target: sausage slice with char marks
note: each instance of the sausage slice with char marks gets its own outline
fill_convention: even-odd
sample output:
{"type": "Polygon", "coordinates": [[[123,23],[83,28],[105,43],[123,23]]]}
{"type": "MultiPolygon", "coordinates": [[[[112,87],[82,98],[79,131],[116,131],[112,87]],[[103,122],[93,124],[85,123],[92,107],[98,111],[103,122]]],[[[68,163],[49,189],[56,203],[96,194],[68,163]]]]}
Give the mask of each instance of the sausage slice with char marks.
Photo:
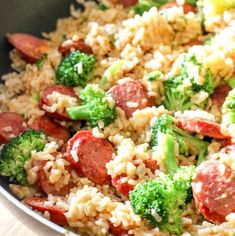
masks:
{"type": "Polygon", "coordinates": [[[29,34],[19,33],[16,33],[12,34],[8,34],[7,36],[9,43],[10,43],[21,53],[22,57],[26,62],[30,63],[34,63],[39,59],[45,54],[48,53],[49,49],[49,45],[48,41],[45,40],[34,36],[29,34]]]}

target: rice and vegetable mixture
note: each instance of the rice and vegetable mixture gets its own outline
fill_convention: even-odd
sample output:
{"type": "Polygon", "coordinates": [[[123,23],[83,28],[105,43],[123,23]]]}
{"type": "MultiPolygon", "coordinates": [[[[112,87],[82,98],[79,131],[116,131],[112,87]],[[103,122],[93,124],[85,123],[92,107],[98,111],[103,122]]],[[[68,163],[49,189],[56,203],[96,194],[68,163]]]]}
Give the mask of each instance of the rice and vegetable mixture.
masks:
{"type": "Polygon", "coordinates": [[[0,175],[9,178],[11,190],[27,205],[52,221],[82,235],[114,235],[118,236],[131,235],[140,236],[157,235],[235,235],[235,88],[235,13],[235,1],[198,0],[179,0],[175,2],[164,0],[119,0],[97,2],[79,1],[84,7],[83,11],[72,6],[70,17],[58,20],[56,32],[44,33],[42,38],[22,33],[7,34],[8,40],[14,47],[10,54],[15,72],[2,76],[4,83],[0,85],[0,175]]]}

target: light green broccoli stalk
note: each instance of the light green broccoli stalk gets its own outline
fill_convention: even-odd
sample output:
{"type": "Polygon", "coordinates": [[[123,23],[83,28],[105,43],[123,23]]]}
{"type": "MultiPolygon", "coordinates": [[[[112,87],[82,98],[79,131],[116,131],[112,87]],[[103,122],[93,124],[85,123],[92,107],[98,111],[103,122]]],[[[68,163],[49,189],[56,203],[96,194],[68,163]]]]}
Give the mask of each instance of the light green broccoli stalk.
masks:
{"type": "Polygon", "coordinates": [[[229,92],[229,93],[226,98],[222,108],[222,123],[226,125],[226,126],[235,123],[235,88],[229,92]]]}
{"type": "Polygon", "coordinates": [[[160,116],[155,123],[152,128],[152,141],[151,143],[153,147],[160,147],[160,149],[164,151],[165,158],[164,163],[167,173],[171,173],[174,172],[176,165],[176,159],[174,158],[176,147],[176,143],[179,149],[179,153],[185,156],[194,155],[198,156],[198,162],[200,163],[204,158],[207,152],[208,143],[193,136],[186,131],[182,130],[181,128],[177,127],[175,118],[169,115],[163,114],[165,115],[160,116]]]}

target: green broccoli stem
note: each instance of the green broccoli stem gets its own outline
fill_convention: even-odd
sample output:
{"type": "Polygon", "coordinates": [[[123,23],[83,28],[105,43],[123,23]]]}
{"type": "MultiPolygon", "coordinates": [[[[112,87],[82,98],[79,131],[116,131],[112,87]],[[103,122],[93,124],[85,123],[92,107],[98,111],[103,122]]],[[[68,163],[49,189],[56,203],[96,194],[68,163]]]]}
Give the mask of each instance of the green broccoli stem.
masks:
{"type": "Polygon", "coordinates": [[[231,88],[235,88],[235,76],[232,77],[228,80],[226,81],[227,83],[231,88]]]}
{"type": "Polygon", "coordinates": [[[202,149],[199,153],[198,158],[197,165],[200,165],[204,160],[205,156],[207,152],[207,147],[207,146],[203,148],[205,149],[202,149]]]}
{"type": "Polygon", "coordinates": [[[79,106],[68,108],[66,110],[67,113],[72,120],[83,120],[90,121],[91,119],[91,113],[90,109],[88,105],[83,105],[79,106]]]}
{"type": "Polygon", "coordinates": [[[162,141],[161,141],[163,153],[165,158],[164,165],[167,172],[167,173],[174,174],[178,167],[177,162],[177,161],[175,153],[175,141],[171,135],[166,134],[162,134],[161,137],[162,141]]]}
{"type": "Polygon", "coordinates": [[[208,143],[192,136],[191,135],[186,133],[187,132],[183,130],[176,126],[173,127],[175,128],[173,128],[175,132],[182,136],[183,139],[188,143],[190,147],[195,148],[198,150],[198,165],[203,161],[207,152],[208,143]]]}

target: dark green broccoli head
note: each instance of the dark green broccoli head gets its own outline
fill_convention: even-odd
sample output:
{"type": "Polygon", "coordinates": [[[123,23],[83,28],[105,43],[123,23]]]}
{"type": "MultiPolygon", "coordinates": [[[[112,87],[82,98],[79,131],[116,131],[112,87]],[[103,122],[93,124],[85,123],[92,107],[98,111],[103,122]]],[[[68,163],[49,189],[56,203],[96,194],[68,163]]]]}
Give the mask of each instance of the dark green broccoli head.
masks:
{"type": "Polygon", "coordinates": [[[93,71],[96,60],[95,56],[91,54],[89,54],[83,53],[79,51],[76,51],[71,53],[61,61],[55,72],[57,81],[58,83],[63,84],[67,86],[72,87],[80,86],[84,87],[87,83],[92,77],[93,75],[93,71]]]}
{"type": "Polygon", "coordinates": [[[111,123],[115,120],[116,116],[116,108],[111,96],[111,95],[100,88],[96,85],[92,85],[90,84],[85,87],[80,93],[80,97],[82,101],[81,105],[76,107],[69,108],[68,107],[67,112],[70,118],[75,120],[79,119],[80,120],[85,120],[89,122],[93,127],[98,126],[98,122],[101,121],[103,122],[105,126],[109,125],[111,123]]]}
{"type": "Polygon", "coordinates": [[[173,76],[169,77],[165,82],[164,80],[164,97],[165,95],[164,105],[166,108],[170,110],[181,111],[187,110],[191,108],[193,104],[191,100],[192,94],[193,96],[193,91],[188,87],[183,84],[183,82],[184,78],[180,75],[175,77],[173,76]]]}
{"type": "MultiPolygon", "coordinates": [[[[165,152],[169,156],[172,151],[168,151],[167,148],[169,141],[165,142],[163,148],[163,144],[162,140],[165,140],[163,135],[161,134],[166,134],[170,136],[178,145],[179,149],[179,153],[185,156],[192,155],[198,155],[198,159],[201,163],[202,159],[206,156],[208,143],[193,136],[186,131],[183,130],[176,125],[176,119],[170,115],[164,114],[163,115],[159,117],[155,123],[152,128],[152,140],[151,142],[152,146],[156,146],[158,147],[160,146],[165,152]]],[[[169,158],[166,158],[166,162],[169,162],[169,158]]],[[[174,152],[175,148],[172,148],[173,152],[174,152]]],[[[169,136],[167,140],[170,140],[169,136]]],[[[166,163],[166,167],[167,166],[169,165],[166,163]]]]}
{"type": "Polygon", "coordinates": [[[8,143],[4,145],[0,153],[0,175],[9,177],[9,181],[15,182],[19,184],[25,185],[28,183],[26,174],[24,168],[25,163],[31,156],[31,151],[35,150],[38,151],[42,151],[47,141],[47,139],[44,133],[30,129],[24,133],[19,136],[11,139],[8,143]]]}
{"type": "Polygon", "coordinates": [[[213,93],[215,86],[210,70],[208,68],[204,68],[201,64],[197,62],[196,58],[193,54],[192,56],[185,56],[183,62],[181,66],[181,73],[176,76],[171,76],[166,80],[164,82],[164,93],[165,99],[163,103],[165,107],[169,110],[178,111],[182,111],[190,109],[194,106],[198,106],[202,108],[207,104],[208,99],[206,99],[199,104],[195,104],[192,97],[202,91],[207,92],[209,95],[213,93]],[[194,77],[193,73],[191,74],[188,73],[188,68],[193,66],[198,66],[199,74],[203,74],[204,80],[203,84],[198,84],[194,77]]]}
{"type": "Polygon", "coordinates": [[[149,10],[153,7],[158,7],[158,8],[162,6],[168,2],[168,0],[139,0],[134,9],[136,14],[142,15],[144,12],[149,10]]]}
{"type": "Polygon", "coordinates": [[[152,227],[159,227],[162,231],[177,235],[181,235],[183,230],[182,213],[185,208],[187,203],[191,201],[192,197],[191,190],[191,186],[192,176],[194,172],[195,168],[193,165],[188,167],[181,167],[172,175],[161,176],[159,180],[151,180],[142,185],[138,185],[134,190],[130,192],[129,196],[131,203],[133,209],[135,213],[141,216],[142,218],[147,220],[152,227]]]}
{"type": "Polygon", "coordinates": [[[234,124],[235,122],[235,88],[229,92],[229,93],[226,98],[222,108],[222,123],[227,124],[225,125],[234,124]]]}

